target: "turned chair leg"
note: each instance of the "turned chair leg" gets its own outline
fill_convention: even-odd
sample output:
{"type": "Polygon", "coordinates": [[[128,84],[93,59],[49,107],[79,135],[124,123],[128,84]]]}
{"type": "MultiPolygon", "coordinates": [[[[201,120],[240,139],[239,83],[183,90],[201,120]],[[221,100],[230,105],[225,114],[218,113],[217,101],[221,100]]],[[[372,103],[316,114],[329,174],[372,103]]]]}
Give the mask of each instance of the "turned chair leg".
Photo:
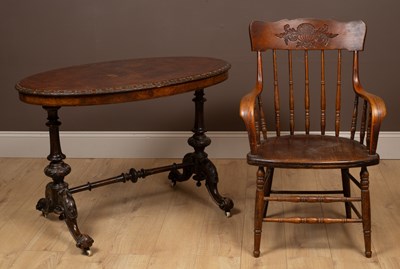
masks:
{"type": "Polygon", "coordinates": [[[369,174],[366,167],[362,167],[360,174],[361,180],[361,195],[362,203],[361,201],[362,213],[362,218],[364,238],[365,248],[365,256],[369,258],[372,256],[371,245],[371,212],[370,205],[369,182],[369,174]]]}
{"type": "Polygon", "coordinates": [[[259,167],[257,173],[256,193],[255,206],[254,230],[254,250],[253,254],[255,258],[260,256],[260,247],[262,230],[264,201],[264,195],[265,171],[263,167],[259,167]]]}
{"type": "MultiPolygon", "coordinates": [[[[350,181],[348,174],[349,173],[349,169],[343,169],[341,170],[342,180],[342,185],[343,189],[344,197],[349,197],[351,196],[350,181]]],[[[351,213],[351,206],[349,202],[345,202],[345,206],[346,218],[351,218],[352,214],[351,213]]]]}
{"type": "MultiPolygon", "coordinates": [[[[271,192],[273,178],[274,172],[274,168],[268,168],[267,171],[265,183],[264,196],[265,197],[269,197],[271,192]]],[[[266,200],[264,204],[263,217],[266,217],[267,215],[267,213],[269,202],[267,201],[266,200]]]]}

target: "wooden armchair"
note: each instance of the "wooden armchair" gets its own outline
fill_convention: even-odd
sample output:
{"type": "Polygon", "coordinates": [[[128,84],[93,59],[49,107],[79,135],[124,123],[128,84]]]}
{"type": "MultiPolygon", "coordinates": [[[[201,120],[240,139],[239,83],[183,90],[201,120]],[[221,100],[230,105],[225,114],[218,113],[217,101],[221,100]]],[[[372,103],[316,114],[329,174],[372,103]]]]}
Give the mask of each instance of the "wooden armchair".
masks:
{"type": "Polygon", "coordinates": [[[258,166],[256,188],[254,234],[254,256],[259,257],[262,227],[262,222],[317,223],[362,223],[364,235],[366,257],[371,257],[371,222],[368,166],[379,164],[379,156],[376,152],[381,123],[386,114],[386,108],[382,99],[366,91],[359,82],[359,51],[363,50],[366,27],[362,21],[342,22],[330,20],[306,19],[296,19],[273,22],[254,21],[250,25],[251,50],[257,53],[257,78],[255,87],[241,99],[240,112],[248,132],[250,151],[247,156],[248,164],[258,166]],[[318,169],[341,169],[342,188],[338,190],[313,190],[303,191],[273,190],[272,185],[275,168],[318,169]],[[345,216],[341,218],[311,217],[283,217],[267,216],[268,202],[293,202],[320,203],[343,202],[345,206],[345,216]],[[342,92],[351,90],[352,86],[354,93],[354,100],[342,100],[342,92]],[[359,196],[353,197],[350,191],[350,180],[361,190],[359,196]],[[349,168],[360,167],[360,181],[351,175],[349,168]],[[272,67],[263,73],[263,69],[269,63],[272,67]],[[343,75],[344,71],[349,72],[348,82],[343,75]],[[263,111],[263,101],[270,104],[263,111]],[[340,130],[345,122],[349,129],[340,130]],[[267,51],[271,51],[271,57],[267,58],[267,51]],[[345,61],[345,56],[350,57],[349,61],[345,61]],[[265,98],[261,95],[264,88],[265,98]],[[347,71],[345,63],[349,63],[347,71]],[[345,110],[345,105],[351,106],[345,110]],[[333,64],[333,68],[328,67],[333,64]]]}

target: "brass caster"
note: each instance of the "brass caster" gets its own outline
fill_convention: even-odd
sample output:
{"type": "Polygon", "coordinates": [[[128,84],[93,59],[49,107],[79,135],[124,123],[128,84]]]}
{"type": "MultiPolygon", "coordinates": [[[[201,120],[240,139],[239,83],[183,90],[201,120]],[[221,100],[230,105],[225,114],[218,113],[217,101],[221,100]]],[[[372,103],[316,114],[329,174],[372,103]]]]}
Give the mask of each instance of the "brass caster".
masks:
{"type": "Polygon", "coordinates": [[[173,189],[176,185],[176,181],[172,181],[171,179],[170,184],[170,185],[173,189]]]}
{"type": "Polygon", "coordinates": [[[92,251],[89,249],[84,249],[83,252],[83,254],[89,257],[92,256],[92,251]]]}
{"type": "Polygon", "coordinates": [[[231,212],[229,211],[225,211],[225,216],[228,218],[232,217],[231,216],[231,212]]]}

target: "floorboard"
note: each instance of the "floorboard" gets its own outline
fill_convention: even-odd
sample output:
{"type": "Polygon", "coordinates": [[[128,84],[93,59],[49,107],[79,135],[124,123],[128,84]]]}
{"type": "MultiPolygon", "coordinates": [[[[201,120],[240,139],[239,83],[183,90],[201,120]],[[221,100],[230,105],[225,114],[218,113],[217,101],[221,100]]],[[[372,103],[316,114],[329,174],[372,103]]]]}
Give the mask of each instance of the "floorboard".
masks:
{"type": "MultiPolygon", "coordinates": [[[[210,197],[204,185],[198,188],[195,181],[190,180],[171,187],[165,173],[150,176],[135,183],[120,183],[86,192],[74,194],[79,213],[78,222],[81,231],[94,237],[93,257],[84,256],[77,248],[65,224],[52,214],[45,218],[35,209],[36,201],[43,196],[45,187],[49,180],[42,172],[48,160],[28,158],[0,158],[0,268],[144,268],[186,268],[204,269],[215,268],[237,269],[258,268],[291,269],[312,268],[336,269],[378,268],[385,269],[400,268],[400,229],[400,201],[398,197],[400,186],[397,182],[400,171],[400,160],[383,160],[380,165],[369,168],[372,211],[372,243],[373,257],[369,260],[363,256],[363,240],[361,224],[304,225],[264,223],[261,244],[261,258],[252,257],[253,245],[253,226],[256,168],[247,165],[245,160],[231,159],[217,159],[213,161],[217,168],[219,177],[219,189],[221,194],[232,198],[235,203],[231,218],[227,218],[210,197]]],[[[149,168],[166,165],[179,161],[172,159],[67,159],[67,163],[71,165],[72,171],[65,180],[73,187],[87,182],[115,176],[134,168],[149,168]]],[[[273,187],[327,189],[341,187],[340,171],[320,170],[280,170],[276,169],[273,187]]],[[[297,204],[284,204],[270,203],[269,214],[297,215],[302,214],[341,215],[345,206],[312,204],[301,207],[297,204]]]]}

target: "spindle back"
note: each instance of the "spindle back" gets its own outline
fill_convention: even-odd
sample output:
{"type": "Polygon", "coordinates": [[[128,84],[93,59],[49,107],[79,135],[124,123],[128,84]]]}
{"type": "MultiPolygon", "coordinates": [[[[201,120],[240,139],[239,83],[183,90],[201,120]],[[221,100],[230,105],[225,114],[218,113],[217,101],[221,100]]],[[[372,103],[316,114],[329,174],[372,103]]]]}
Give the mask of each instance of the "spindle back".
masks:
{"type": "MultiPolygon", "coordinates": [[[[260,89],[258,100],[258,113],[256,113],[256,127],[259,141],[267,138],[267,122],[262,105],[263,99],[261,95],[264,85],[264,78],[273,81],[271,92],[273,92],[273,108],[275,131],[277,136],[281,136],[281,131],[288,131],[291,135],[300,130],[306,134],[310,134],[311,126],[311,105],[315,113],[315,106],[319,106],[319,128],[320,134],[324,135],[327,130],[327,119],[334,118],[334,134],[338,137],[341,129],[342,91],[342,56],[344,52],[352,54],[352,66],[349,70],[353,85],[349,85],[345,90],[355,88],[359,82],[358,75],[358,52],[363,50],[366,28],[365,23],[361,21],[341,22],[330,20],[306,19],[296,19],[271,22],[254,21],[250,25],[251,50],[257,52],[257,83],[256,88],[260,89]],[[317,85],[310,83],[310,56],[313,60],[318,59],[319,76],[317,85]],[[272,52],[272,71],[268,77],[263,73],[264,59],[267,50],[272,52]],[[285,69],[287,73],[283,76],[288,79],[283,88],[281,87],[282,81],[278,79],[282,61],[278,60],[278,56],[282,56],[286,53],[285,69]],[[328,68],[334,71],[335,83],[328,88],[326,84],[326,70],[328,64],[335,64],[334,68],[328,68]],[[296,119],[299,115],[294,112],[298,110],[299,102],[304,112],[304,126],[296,126],[296,119]],[[305,77],[300,86],[294,82],[294,77],[300,73],[294,69],[301,65],[301,75],[305,77]],[[334,61],[326,60],[326,53],[335,53],[334,61]],[[295,94],[299,91],[303,92],[304,100],[299,101],[295,94]],[[334,107],[328,117],[327,103],[334,107]],[[282,101],[281,96],[288,96],[289,101],[282,101]],[[319,104],[311,103],[311,100],[319,100],[319,104]],[[311,98],[311,94],[320,95],[316,98],[311,98]],[[289,113],[282,113],[282,109],[287,109],[289,113]],[[282,119],[282,115],[288,115],[288,119],[282,119]],[[327,94],[328,90],[335,93],[327,94]],[[287,91],[282,95],[282,90],[287,91]],[[332,95],[334,100],[329,100],[332,95]]],[[[369,136],[368,127],[368,116],[369,110],[367,100],[359,105],[359,96],[355,90],[355,97],[352,110],[352,118],[347,120],[352,124],[345,130],[350,132],[352,140],[358,130],[360,135],[360,142],[363,143],[365,136],[369,136]]],[[[315,75],[311,78],[316,79],[315,75]]]]}

